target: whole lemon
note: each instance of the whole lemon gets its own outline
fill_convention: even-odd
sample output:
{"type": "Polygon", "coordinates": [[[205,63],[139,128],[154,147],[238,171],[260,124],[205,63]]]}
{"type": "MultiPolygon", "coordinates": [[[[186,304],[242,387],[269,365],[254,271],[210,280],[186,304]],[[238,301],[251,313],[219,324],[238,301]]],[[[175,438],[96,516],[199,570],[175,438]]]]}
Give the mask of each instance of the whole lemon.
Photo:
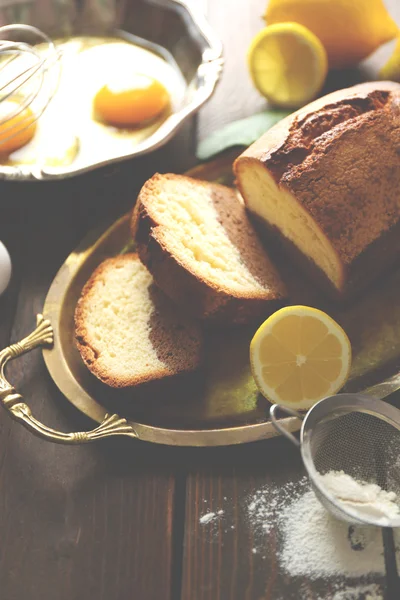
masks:
{"type": "Polygon", "coordinates": [[[337,68],[353,66],[372,53],[382,44],[398,36],[398,27],[387,11],[382,0],[270,0],[265,16],[268,25],[289,21],[296,22],[308,28],[320,39],[327,52],[330,67],[337,68]]]}
{"type": "Polygon", "coordinates": [[[400,37],[399,37],[396,45],[392,55],[386,63],[381,69],[379,74],[381,79],[395,81],[400,82],[400,37]]]}

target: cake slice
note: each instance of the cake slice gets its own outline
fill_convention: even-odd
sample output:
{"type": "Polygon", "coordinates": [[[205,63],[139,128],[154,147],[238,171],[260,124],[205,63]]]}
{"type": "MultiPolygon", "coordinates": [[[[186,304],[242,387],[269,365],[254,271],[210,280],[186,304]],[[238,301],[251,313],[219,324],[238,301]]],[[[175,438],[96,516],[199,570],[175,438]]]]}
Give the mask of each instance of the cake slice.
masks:
{"type": "Polygon", "coordinates": [[[154,284],[151,275],[143,265],[136,254],[127,254],[105,260],[95,271],[83,289],[75,311],[75,330],[77,347],[86,366],[97,378],[111,387],[124,388],[194,370],[200,363],[202,344],[202,334],[198,325],[177,311],[170,301],[154,284]]]}
{"type": "Polygon", "coordinates": [[[392,82],[375,82],[363,84],[325,96],[291,115],[273,127],[239,157],[234,165],[237,184],[248,209],[282,240],[289,252],[319,284],[336,297],[347,297],[362,290],[375,278],[398,259],[400,250],[400,85],[392,82]]]}
{"type": "Polygon", "coordinates": [[[173,301],[182,306],[197,317],[223,323],[244,323],[268,314],[281,305],[286,295],[286,290],[247,216],[243,202],[235,190],[218,184],[199,181],[185,176],[170,174],[155,174],[141,189],[132,217],[132,232],[136,241],[139,256],[152,274],[156,283],[173,301]]]}

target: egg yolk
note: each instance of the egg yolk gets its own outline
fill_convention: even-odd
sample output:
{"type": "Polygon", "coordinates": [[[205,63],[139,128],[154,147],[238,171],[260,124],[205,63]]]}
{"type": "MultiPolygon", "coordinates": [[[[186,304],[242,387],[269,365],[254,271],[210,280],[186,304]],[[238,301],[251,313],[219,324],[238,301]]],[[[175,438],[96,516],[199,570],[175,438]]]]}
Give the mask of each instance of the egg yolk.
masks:
{"type": "Polygon", "coordinates": [[[106,85],[99,90],[94,99],[94,109],[96,114],[99,119],[107,123],[118,127],[125,126],[137,126],[153,119],[158,116],[166,109],[169,104],[169,95],[165,87],[158,81],[151,77],[137,74],[132,82],[129,88],[125,85],[123,89],[106,85]]]}
{"type": "Polygon", "coordinates": [[[8,155],[26,145],[34,136],[36,129],[35,116],[29,107],[16,114],[18,110],[18,103],[9,101],[4,101],[0,103],[0,155],[8,155]],[[8,117],[15,114],[15,117],[8,117]]]}

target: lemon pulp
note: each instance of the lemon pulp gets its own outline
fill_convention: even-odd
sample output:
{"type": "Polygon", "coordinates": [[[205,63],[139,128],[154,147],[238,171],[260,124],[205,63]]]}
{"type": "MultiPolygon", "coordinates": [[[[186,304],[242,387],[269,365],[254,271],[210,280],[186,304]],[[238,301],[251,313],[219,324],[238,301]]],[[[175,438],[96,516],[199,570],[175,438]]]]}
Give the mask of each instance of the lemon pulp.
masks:
{"type": "Polygon", "coordinates": [[[351,364],[351,348],[349,340],[343,329],[328,315],[314,308],[302,306],[295,306],[282,309],[274,314],[261,325],[252,340],[250,347],[250,359],[253,376],[261,393],[270,401],[301,409],[308,408],[324,397],[334,394],[342,387],[348,376],[351,364]]]}
{"type": "Polygon", "coordinates": [[[296,107],[307,103],[314,98],[321,88],[325,80],[327,72],[327,57],[323,46],[316,36],[306,28],[296,23],[282,23],[264,28],[256,35],[251,44],[248,53],[248,67],[254,84],[259,91],[273,104],[284,107],[296,107]]]}

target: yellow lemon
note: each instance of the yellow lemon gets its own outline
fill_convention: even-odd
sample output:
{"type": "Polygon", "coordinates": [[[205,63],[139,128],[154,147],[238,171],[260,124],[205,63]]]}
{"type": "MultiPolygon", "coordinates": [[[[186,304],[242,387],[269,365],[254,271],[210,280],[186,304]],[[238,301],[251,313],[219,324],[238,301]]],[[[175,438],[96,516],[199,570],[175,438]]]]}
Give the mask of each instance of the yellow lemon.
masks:
{"type": "Polygon", "coordinates": [[[327,72],[327,60],[326,53],[321,43],[315,35],[306,28],[296,23],[281,23],[264,28],[256,35],[251,44],[248,53],[248,66],[254,84],[261,94],[274,104],[281,107],[296,107],[304,105],[314,98],[323,85],[327,72]]]}
{"type": "Polygon", "coordinates": [[[351,364],[351,345],[345,332],[334,320],[322,311],[307,306],[294,306],[281,309],[268,318],[257,331],[250,344],[250,359],[253,376],[260,391],[269,401],[299,409],[307,409],[323,398],[336,393],[344,384],[348,377],[351,364]]]}
{"type": "Polygon", "coordinates": [[[400,82],[400,37],[398,37],[396,45],[393,53],[385,65],[381,69],[379,74],[381,79],[390,80],[400,82]]]}
{"type": "Polygon", "coordinates": [[[270,0],[266,11],[265,18],[268,25],[283,22],[292,21],[302,24],[313,32],[321,41],[327,52],[330,67],[337,68],[355,65],[374,51],[382,44],[398,36],[398,28],[386,9],[383,0],[270,0]]]}

